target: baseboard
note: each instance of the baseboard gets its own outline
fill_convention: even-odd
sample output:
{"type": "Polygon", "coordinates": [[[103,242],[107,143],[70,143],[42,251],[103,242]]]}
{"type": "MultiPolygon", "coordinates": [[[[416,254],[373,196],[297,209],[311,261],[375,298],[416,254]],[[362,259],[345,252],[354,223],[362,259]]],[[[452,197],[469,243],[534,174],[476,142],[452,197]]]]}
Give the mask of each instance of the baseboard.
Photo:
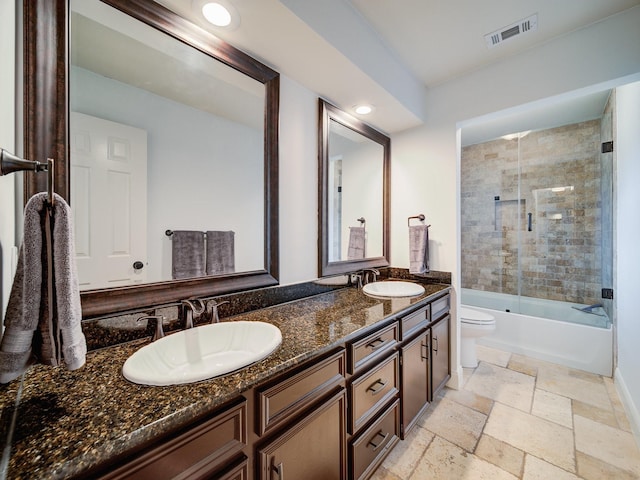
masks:
{"type": "Polygon", "coordinates": [[[461,366],[456,369],[452,369],[451,373],[451,377],[447,383],[446,386],[453,389],[457,390],[461,390],[464,386],[463,375],[463,370],[461,366]]]}
{"type": "Polygon", "coordinates": [[[638,409],[639,406],[635,404],[634,400],[631,396],[620,370],[617,367],[614,374],[614,384],[624,407],[627,416],[634,436],[637,444],[640,449],[640,413],[638,409]]]}

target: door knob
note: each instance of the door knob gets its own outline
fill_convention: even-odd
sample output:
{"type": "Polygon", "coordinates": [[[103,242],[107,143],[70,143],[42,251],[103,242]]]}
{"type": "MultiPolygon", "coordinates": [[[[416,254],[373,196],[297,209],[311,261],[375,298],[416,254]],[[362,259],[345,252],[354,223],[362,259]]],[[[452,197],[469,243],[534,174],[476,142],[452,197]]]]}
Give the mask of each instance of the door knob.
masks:
{"type": "Polygon", "coordinates": [[[134,271],[135,270],[139,270],[143,268],[144,267],[144,263],[140,261],[135,261],[133,264],[134,271]]]}

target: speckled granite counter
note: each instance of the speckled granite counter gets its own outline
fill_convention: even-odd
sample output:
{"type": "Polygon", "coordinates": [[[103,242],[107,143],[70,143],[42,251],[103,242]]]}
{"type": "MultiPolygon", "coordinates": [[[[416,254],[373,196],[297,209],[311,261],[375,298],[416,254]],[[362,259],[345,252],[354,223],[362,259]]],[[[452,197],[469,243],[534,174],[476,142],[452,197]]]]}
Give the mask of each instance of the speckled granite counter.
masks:
{"type": "Polygon", "coordinates": [[[148,341],[140,340],[91,352],[84,367],[74,372],[34,365],[25,375],[23,385],[17,380],[0,389],[0,424],[5,434],[14,416],[16,397],[22,388],[13,436],[7,479],[69,478],[191,420],[238,396],[242,392],[284,370],[334,347],[366,331],[367,327],[393,315],[399,314],[421,300],[441,293],[448,285],[427,283],[425,294],[419,297],[382,300],[369,297],[354,288],[347,288],[239,315],[224,320],[258,320],[273,323],[282,330],[283,344],[267,359],[230,375],[193,384],[168,387],[150,387],[131,384],[122,377],[121,368],[126,358],[148,341]]]}

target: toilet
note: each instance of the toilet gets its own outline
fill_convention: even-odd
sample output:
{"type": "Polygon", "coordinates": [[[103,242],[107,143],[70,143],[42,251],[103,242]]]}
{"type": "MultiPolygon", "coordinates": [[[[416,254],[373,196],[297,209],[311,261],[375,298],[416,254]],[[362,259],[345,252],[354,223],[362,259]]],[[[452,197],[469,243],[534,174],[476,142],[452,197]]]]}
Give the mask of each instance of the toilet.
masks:
{"type": "Polygon", "coordinates": [[[461,343],[461,365],[465,368],[474,368],[478,366],[476,347],[476,338],[491,334],[496,329],[496,321],[494,316],[485,312],[466,307],[460,307],[461,343]]]}

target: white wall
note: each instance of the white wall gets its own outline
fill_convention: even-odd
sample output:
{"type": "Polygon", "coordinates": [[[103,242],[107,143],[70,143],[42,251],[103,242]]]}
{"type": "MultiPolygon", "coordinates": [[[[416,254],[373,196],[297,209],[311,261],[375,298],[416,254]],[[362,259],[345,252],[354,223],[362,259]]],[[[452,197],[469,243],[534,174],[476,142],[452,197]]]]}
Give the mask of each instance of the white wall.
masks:
{"type": "Polygon", "coordinates": [[[616,184],[616,236],[615,243],[616,255],[615,294],[617,310],[618,364],[615,374],[616,385],[623,401],[635,432],[636,438],[640,445],[640,355],[637,348],[640,343],[640,311],[638,301],[638,272],[640,272],[640,250],[638,244],[640,237],[640,217],[637,212],[640,201],[640,126],[640,81],[620,88],[616,92],[616,110],[617,138],[615,144],[617,161],[616,184]]]}
{"type": "MultiPolygon", "coordinates": [[[[427,99],[427,120],[426,125],[392,136],[392,209],[391,264],[398,267],[409,267],[407,221],[408,216],[424,213],[431,227],[430,232],[431,264],[432,270],[452,271],[454,288],[458,291],[460,280],[459,242],[459,144],[457,128],[461,124],[508,109],[527,109],[527,105],[551,103],[554,96],[573,95],[575,91],[617,86],[623,77],[628,81],[637,79],[640,71],[640,6],[589,26],[430,90],[427,99]]],[[[452,384],[456,384],[462,372],[459,366],[458,344],[454,341],[452,348],[454,370],[452,384]]],[[[458,338],[458,322],[452,326],[452,338],[458,338]]]]}
{"type": "Polygon", "coordinates": [[[280,283],[284,285],[317,279],[318,251],[318,161],[317,157],[318,147],[317,138],[318,96],[289,78],[281,76],[280,103],[279,182],[280,283]]]}
{"type": "MultiPolygon", "coordinates": [[[[10,62],[15,56],[15,1],[4,0],[0,4],[0,59],[3,59],[2,70],[0,77],[0,147],[15,154],[15,107],[14,103],[15,81],[15,62],[10,62]]],[[[14,212],[15,204],[14,193],[15,175],[0,177],[0,269],[2,273],[0,279],[0,324],[4,318],[4,314],[8,300],[12,282],[11,255],[15,240],[15,229],[14,212]]]]}

